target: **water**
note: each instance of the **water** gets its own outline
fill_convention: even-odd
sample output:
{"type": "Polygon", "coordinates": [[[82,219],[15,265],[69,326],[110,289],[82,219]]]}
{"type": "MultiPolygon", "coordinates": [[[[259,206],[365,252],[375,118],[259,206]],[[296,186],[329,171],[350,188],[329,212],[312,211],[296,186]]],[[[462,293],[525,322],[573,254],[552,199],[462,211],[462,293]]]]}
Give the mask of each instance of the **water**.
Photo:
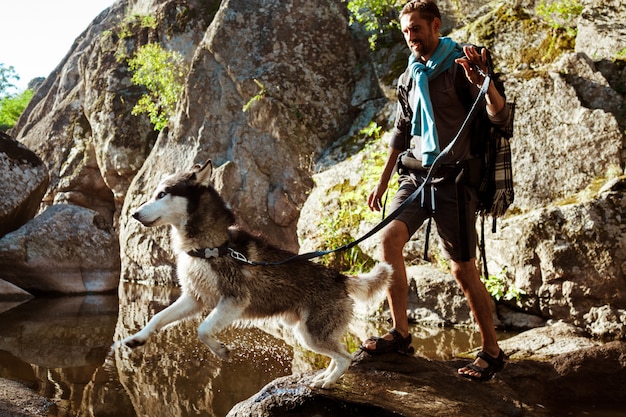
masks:
{"type": "MultiPolygon", "coordinates": [[[[281,376],[318,369],[327,365],[327,359],[298,347],[288,335],[273,335],[255,328],[229,329],[220,334],[220,340],[231,347],[232,360],[226,363],[218,359],[197,339],[196,331],[200,318],[169,327],[157,334],[143,347],[136,350],[121,347],[111,351],[111,345],[141,328],[147,320],[178,297],[178,289],[129,284],[123,284],[118,295],[51,298],[39,298],[0,313],[0,377],[20,381],[59,405],[58,416],[129,416],[172,417],[195,416],[224,416],[237,403],[253,395],[269,382],[281,376]]],[[[478,331],[468,330],[423,328],[415,326],[412,330],[416,354],[429,358],[449,359],[478,345],[480,341],[478,331]]],[[[345,340],[350,351],[356,350],[361,340],[374,334],[383,334],[388,324],[357,319],[345,340]]]]}
{"type": "MultiPolygon", "coordinates": [[[[231,347],[232,360],[226,363],[218,359],[197,339],[196,332],[200,319],[191,320],[168,328],[157,334],[143,347],[133,351],[122,347],[111,351],[112,344],[137,331],[157,312],[173,302],[179,295],[178,289],[129,284],[123,284],[118,295],[48,298],[39,298],[10,309],[0,302],[0,377],[21,382],[57,404],[56,416],[124,417],[147,416],[154,417],[225,416],[235,404],[255,394],[265,385],[278,377],[319,369],[327,365],[327,359],[298,347],[288,334],[271,334],[255,328],[225,330],[219,337],[231,347]]],[[[480,345],[480,334],[473,329],[443,329],[412,326],[416,354],[427,358],[446,360],[480,345]]],[[[388,324],[356,319],[345,341],[350,351],[356,350],[361,340],[372,335],[385,333],[388,324]]],[[[622,410],[596,408],[563,404],[561,415],[574,416],[616,417],[625,415],[622,410]]],[[[500,341],[512,334],[499,334],[500,341]]]]}

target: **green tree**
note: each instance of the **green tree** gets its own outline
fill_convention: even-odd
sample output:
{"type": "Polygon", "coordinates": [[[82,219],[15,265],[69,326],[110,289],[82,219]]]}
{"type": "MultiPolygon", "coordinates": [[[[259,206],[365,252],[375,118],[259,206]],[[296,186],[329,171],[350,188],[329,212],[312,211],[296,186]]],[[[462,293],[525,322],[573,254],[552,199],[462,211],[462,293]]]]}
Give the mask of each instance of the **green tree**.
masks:
{"type": "Polygon", "coordinates": [[[182,56],[179,52],[164,50],[159,44],[151,43],[142,46],[138,49],[134,57],[128,60],[129,67],[133,73],[131,80],[133,84],[144,86],[147,91],[139,100],[133,109],[132,114],[147,114],[156,131],[162,130],[167,124],[170,118],[174,113],[178,100],[183,91],[185,77],[187,69],[182,56]]]}
{"type": "Polygon", "coordinates": [[[397,12],[406,1],[402,0],[351,0],[347,2],[347,7],[351,14],[350,18],[351,23],[356,22],[362,24],[369,34],[370,49],[375,50],[380,36],[385,33],[395,28],[399,28],[399,23],[397,20],[397,12]]]}
{"type": "Polygon", "coordinates": [[[4,97],[10,89],[16,88],[12,81],[13,80],[18,82],[19,78],[13,66],[7,66],[0,62],[0,97],[4,97]]]}
{"type": "Polygon", "coordinates": [[[7,96],[0,98],[0,130],[5,131],[13,127],[23,112],[33,96],[34,92],[31,90],[25,90],[25,91],[14,96],[7,96]]]}
{"type": "Polygon", "coordinates": [[[5,131],[13,127],[33,96],[33,91],[29,90],[19,93],[13,93],[10,91],[18,89],[13,82],[20,79],[13,66],[8,66],[0,62],[0,130],[5,131]]]}

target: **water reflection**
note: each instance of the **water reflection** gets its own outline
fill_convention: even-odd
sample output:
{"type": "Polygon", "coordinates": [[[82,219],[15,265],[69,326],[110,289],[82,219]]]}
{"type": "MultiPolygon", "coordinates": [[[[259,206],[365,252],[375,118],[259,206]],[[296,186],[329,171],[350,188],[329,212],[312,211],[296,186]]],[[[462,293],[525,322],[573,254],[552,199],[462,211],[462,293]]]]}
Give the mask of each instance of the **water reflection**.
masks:
{"type": "MultiPolygon", "coordinates": [[[[20,381],[59,404],[59,416],[169,416],[223,416],[238,402],[251,396],[272,380],[281,376],[318,369],[327,365],[327,359],[298,347],[290,333],[278,328],[260,330],[255,328],[225,330],[219,338],[231,347],[232,362],[219,361],[197,338],[196,329],[200,322],[200,318],[170,327],[155,335],[144,347],[132,351],[124,346],[110,351],[113,341],[120,340],[144,326],[147,320],[178,297],[178,289],[130,284],[123,284],[118,295],[36,299],[13,308],[0,314],[0,377],[20,381]]],[[[474,331],[412,327],[414,346],[419,355],[431,358],[449,359],[460,352],[469,350],[479,342],[479,334],[474,331]]],[[[345,340],[351,351],[356,350],[361,340],[371,335],[384,333],[388,325],[357,318],[345,340]]]]}

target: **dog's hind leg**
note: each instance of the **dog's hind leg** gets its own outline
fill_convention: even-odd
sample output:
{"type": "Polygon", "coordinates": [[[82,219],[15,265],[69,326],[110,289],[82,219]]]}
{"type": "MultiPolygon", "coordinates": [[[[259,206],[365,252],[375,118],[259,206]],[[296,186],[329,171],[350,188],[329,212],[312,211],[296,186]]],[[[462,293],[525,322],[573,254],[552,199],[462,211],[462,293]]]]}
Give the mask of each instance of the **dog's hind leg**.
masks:
{"type": "Polygon", "coordinates": [[[236,300],[232,298],[221,298],[216,306],[201,324],[198,329],[198,336],[200,340],[208,346],[211,351],[223,360],[229,360],[229,349],[222,343],[214,337],[218,333],[227,326],[240,318],[246,306],[241,300],[236,300]]]}
{"type": "Polygon", "coordinates": [[[144,345],[150,336],[167,325],[191,316],[200,312],[202,308],[202,303],[189,294],[183,293],[175,302],[154,316],[146,325],[143,329],[133,335],[128,337],[120,342],[127,346],[133,348],[144,345]]]}
{"type": "Polygon", "coordinates": [[[331,387],[347,370],[352,362],[352,358],[340,341],[344,332],[344,326],[339,326],[329,333],[324,332],[324,336],[311,332],[309,328],[311,323],[306,324],[301,321],[294,330],[300,334],[303,344],[308,348],[317,353],[329,356],[331,359],[329,366],[314,378],[311,385],[315,387],[327,389],[331,387]]]}

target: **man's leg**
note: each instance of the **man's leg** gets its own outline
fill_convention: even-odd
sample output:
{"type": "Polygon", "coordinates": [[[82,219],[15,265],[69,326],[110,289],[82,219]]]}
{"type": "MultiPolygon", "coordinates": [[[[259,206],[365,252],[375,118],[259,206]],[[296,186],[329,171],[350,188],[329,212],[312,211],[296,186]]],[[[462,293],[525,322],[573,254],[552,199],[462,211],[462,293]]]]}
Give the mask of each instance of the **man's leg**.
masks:
{"type": "MultiPolygon", "coordinates": [[[[408,285],[403,254],[403,250],[404,246],[409,239],[407,226],[401,221],[395,220],[382,230],[381,235],[382,256],[383,260],[391,265],[393,269],[392,280],[387,293],[387,297],[391,312],[393,323],[393,327],[405,338],[409,335],[407,309],[408,285]]],[[[363,343],[363,347],[369,350],[373,350],[377,347],[375,341],[369,339],[363,343]]],[[[393,337],[389,332],[382,337],[387,340],[393,340],[393,337]]]]}
{"type": "MultiPolygon", "coordinates": [[[[492,312],[491,298],[485,287],[484,283],[480,280],[480,276],[475,263],[475,258],[467,262],[451,261],[452,273],[455,278],[460,285],[464,293],[479,328],[481,336],[482,351],[495,358],[499,355],[500,349],[497,342],[492,312]]],[[[479,373],[466,368],[461,368],[458,373],[480,377],[479,373]]],[[[477,358],[473,364],[485,369],[489,365],[483,359],[477,358]]]]}

